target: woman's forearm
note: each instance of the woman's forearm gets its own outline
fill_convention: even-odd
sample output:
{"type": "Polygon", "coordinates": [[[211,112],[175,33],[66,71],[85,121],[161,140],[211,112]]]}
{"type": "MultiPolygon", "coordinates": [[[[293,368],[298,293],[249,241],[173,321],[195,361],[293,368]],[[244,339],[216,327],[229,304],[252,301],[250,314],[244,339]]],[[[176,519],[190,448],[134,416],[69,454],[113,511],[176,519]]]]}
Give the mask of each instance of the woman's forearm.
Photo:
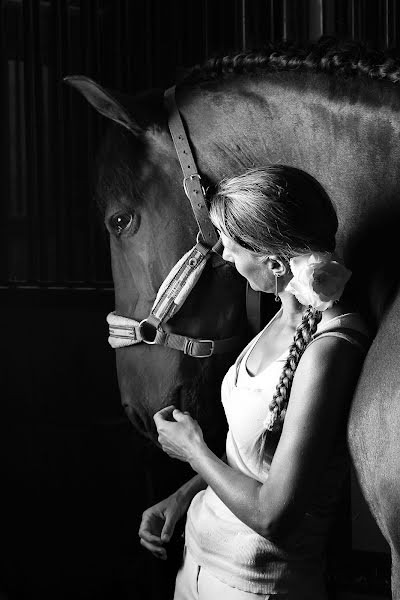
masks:
{"type": "MultiPolygon", "coordinates": [[[[196,494],[206,488],[208,485],[207,481],[199,474],[197,474],[181,486],[174,494],[180,499],[182,503],[186,503],[188,506],[196,494]]],[[[220,460],[222,462],[226,461],[226,455],[224,454],[220,460]]]]}
{"type": "Polygon", "coordinates": [[[179,488],[175,493],[176,496],[182,504],[184,504],[188,507],[196,494],[206,488],[208,484],[201,475],[197,474],[179,488]]]}
{"type": "Polygon", "coordinates": [[[261,506],[260,491],[264,484],[230,467],[213,453],[205,444],[201,452],[196,453],[190,463],[192,467],[214,491],[228,508],[243,522],[259,534],[267,537],[271,534],[272,516],[268,514],[268,505],[265,501],[265,494],[261,506]]]}

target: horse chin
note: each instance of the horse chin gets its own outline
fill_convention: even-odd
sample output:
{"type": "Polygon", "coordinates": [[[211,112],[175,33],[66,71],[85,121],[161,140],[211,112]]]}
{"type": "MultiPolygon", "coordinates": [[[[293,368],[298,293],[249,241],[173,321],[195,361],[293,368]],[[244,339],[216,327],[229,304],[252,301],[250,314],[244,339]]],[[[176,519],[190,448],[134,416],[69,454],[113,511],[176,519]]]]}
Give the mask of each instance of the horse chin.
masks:
{"type": "Polygon", "coordinates": [[[198,421],[203,431],[206,442],[215,451],[222,452],[226,429],[226,422],[220,398],[220,379],[217,375],[222,369],[215,369],[214,360],[205,359],[201,361],[173,352],[168,363],[169,369],[165,370],[157,365],[157,361],[158,349],[152,347],[154,354],[150,354],[145,347],[142,353],[139,348],[135,349],[141,360],[130,361],[131,352],[119,352],[118,371],[122,405],[135,430],[146,439],[157,445],[158,434],[154,422],[154,414],[164,407],[173,405],[183,411],[188,411],[192,417],[198,421]],[[135,369],[138,363],[142,365],[140,369],[135,369]]]}
{"type": "Polygon", "coordinates": [[[147,404],[149,403],[143,403],[141,399],[131,396],[122,401],[123,407],[131,423],[136,431],[145,438],[158,446],[159,445],[157,440],[158,436],[154,423],[153,414],[162,408],[172,405],[183,411],[188,410],[187,399],[193,393],[183,385],[178,385],[174,389],[169,392],[167,396],[163,399],[161,404],[154,409],[147,404]]]}

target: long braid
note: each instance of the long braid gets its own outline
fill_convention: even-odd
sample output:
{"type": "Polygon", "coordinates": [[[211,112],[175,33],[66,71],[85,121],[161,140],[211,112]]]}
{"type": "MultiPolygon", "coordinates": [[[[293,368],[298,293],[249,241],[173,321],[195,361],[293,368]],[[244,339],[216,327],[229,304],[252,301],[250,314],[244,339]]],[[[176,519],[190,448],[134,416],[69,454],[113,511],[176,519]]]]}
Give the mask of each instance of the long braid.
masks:
{"type": "Polygon", "coordinates": [[[289,401],[290,393],[295,372],[299,363],[300,359],[317,328],[318,323],[321,321],[322,313],[309,306],[303,315],[302,320],[296,329],[294,339],[289,349],[289,354],[286,360],[273,397],[269,405],[269,420],[266,425],[266,428],[261,435],[258,441],[260,463],[264,459],[268,439],[271,433],[280,434],[289,401]]]}

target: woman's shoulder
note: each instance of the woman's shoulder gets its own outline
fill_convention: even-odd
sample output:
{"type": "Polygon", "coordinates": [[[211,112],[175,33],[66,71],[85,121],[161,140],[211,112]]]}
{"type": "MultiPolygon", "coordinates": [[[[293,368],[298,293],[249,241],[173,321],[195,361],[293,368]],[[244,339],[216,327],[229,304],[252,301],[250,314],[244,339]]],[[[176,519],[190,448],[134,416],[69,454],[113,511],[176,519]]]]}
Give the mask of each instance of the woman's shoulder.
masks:
{"type": "Polygon", "coordinates": [[[322,404],[330,403],[333,397],[346,396],[346,390],[352,390],[359,373],[370,343],[368,338],[364,335],[361,320],[359,328],[355,318],[342,314],[334,322],[326,323],[326,327],[315,334],[302,355],[295,373],[289,407],[297,393],[309,395],[313,390],[317,390],[317,396],[322,404]]]}
{"type": "Polygon", "coordinates": [[[315,332],[312,337],[312,343],[322,338],[334,338],[344,340],[362,350],[366,351],[370,345],[371,339],[371,333],[366,323],[361,314],[355,311],[344,308],[339,308],[330,312],[330,314],[324,315],[315,332]]]}

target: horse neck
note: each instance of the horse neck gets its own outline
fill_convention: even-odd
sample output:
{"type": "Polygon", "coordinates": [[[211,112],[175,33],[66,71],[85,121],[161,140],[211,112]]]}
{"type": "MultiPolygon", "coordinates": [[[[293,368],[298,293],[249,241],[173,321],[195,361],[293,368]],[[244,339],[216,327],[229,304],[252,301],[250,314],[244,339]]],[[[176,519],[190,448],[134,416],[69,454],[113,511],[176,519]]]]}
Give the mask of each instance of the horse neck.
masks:
{"type": "Polygon", "coordinates": [[[400,174],[394,166],[399,162],[398,140],[400,131],[399,108],[399,91],[391,84],[360,79],[346,80],[323,74],[280,72],[254,76],[246,75],[233,76],[200,86],[184,99],[183,112],[197,156],[200,170],[212,182],[238,173],[247,168],[274,163],[287,164],[303,169],[318,179],[327,191],[336,207],[339,219],[338,250],[358,276],[352,279],[361,286],[353,297],[379,320],[396,282],[394,258],[398,253],[394,245],[400,209],[397,198],[400,181],[400,174]]]}
{"type": "Polygon", "coordinates": [[[344,80],[324,74],[311,74],[290,71],[255,75],[243,74],[211,82],[189,90],[189,94],[184,94],[182,110],[188,126],[191,140],[195,148],[200,170],[218,179],[227,169],[237,173],[238,169],[273,162],[285,162],[295,164],[311,171],[321,171],[321,158],[327,168],[328,176],[337,172],[342,146],[346,143],[349,149],[357,152],[352,156],[346,156],[346,164],[359,163],[359,150],[367,154],[368,148],[361,148],[364,139],[374,134],[379,126],[383,143],[377,148],[379,152],[388,153],[387,142],[398,134],[399,93],[393,86],[380,82],[360,80],[344,80]],[[336,152],[337,160],[332,164],[336,141],[340,144],[336,152]]]}

